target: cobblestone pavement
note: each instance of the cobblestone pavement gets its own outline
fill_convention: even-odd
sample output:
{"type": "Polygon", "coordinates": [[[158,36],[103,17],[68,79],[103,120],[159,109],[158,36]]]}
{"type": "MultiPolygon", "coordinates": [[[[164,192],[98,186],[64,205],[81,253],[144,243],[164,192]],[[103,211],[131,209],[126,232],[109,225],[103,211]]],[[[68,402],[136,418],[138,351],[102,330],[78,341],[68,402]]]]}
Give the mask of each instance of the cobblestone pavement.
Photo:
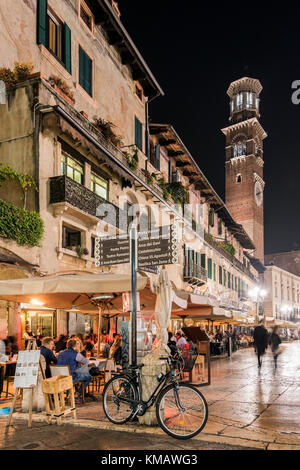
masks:
{"type": "MultiPolygon", "coordinates": [[[[278,370],[274,370],[273,359],[270,351],[264,356],[262,368],[258,370],[256,357],[253,349],[246,349],[235,352],[231,358],[217,359],[212,362],[212,385],[205,387],[201,389],[209,404],[209,420],[204,430],[195,438],[187,442],[188,447],[207,445],[205,448],[213,449],[215,445],[274,450],[300,450],[300,341],[284,344],[284,351],[278,359],[278,370]]],[[[99,431],[99,444],[101,440],[101,433],[116,432],[122,437],[118,444],[125,442],[138,450],[140,443],[148,439],[153,443],[153,435],[159,436],[157,442],[163,445],[179,447],[178,441],[171,440],[158,428],[142,426],[132,423],[120,427],[112,425],[104,417],[99,396],[98,401],[79,406],[77,410],[77,420],[72,424],[77,428],[72,432],[82,432],[99,431]]],[[[45,419],[42,413],[34,415],[35,422],[41,422],[45,419]]],[[[21,423],[16,420],[27,416],[20,413],[16,413],[14,423],[21,423]]],[[[65,422],[71,423],[72,419],[68,418],[65,422]]],[[[55,427],[60,433],[62,428],[55,427]]],[[[1,418],[0,423],[7,419],[1,418]]],[[[175,447],[164,447],[170,449],[175,447]]]]}
{"type": "Polygon", "coordinates": [[[148,434],[127,433],[115,431],[96,429],[92,429],[80,427],[76,429],[70,425],[65,425],[58,427],[54,425],[49,426],[45,423],[34,423],[32,429],[28,430],[27,423],[16,421],[8,431],[2,418],[0,421],[0,450],[120,450],[145,450],[149,453],[153,450],[229,450],[245,450],[242,447],[198,441],[194,440],[186,441],[178,441],[168,437],[158,436],[158,437],[148,434]]]}

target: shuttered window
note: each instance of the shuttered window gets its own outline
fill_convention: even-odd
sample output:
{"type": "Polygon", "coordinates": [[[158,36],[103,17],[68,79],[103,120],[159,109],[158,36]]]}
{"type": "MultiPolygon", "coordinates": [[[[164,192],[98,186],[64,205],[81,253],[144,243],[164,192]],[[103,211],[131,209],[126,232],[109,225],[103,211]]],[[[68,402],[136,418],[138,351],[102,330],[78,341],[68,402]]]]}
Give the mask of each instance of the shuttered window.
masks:
{"type": "Polygon", "coordinates": [[[211,279],[212,279],[212,259],[210,258],[208,258],[208,268],[207,266],[208,272],[208,278],[211,279]]]}
{"type": "Polygon", "coordinates": [[[135,119],[135,144],[139,150],[143,151],[143,146],[142,129],[143,129],[142,124],[136,116],[135,119]]]}
{"type": "Polygon", "coordinates": [[[70,75],[72,74],[72,60],[71,31],[66,22],[63,26],[63,50],[62,59],[65,65],[66,70],[67,70],[70,75]]]}
{"type": "Polygon", "coordinates": [[[219,266],[219,284],[222,284],[223,282],[223,277],[222,268],[223,267],[219,266]]]}
{"type": "Polygon", "coordinates": [[[160,171],[160,145],[157,145],[155,148],[155,166],[156,170],[160,171]]]}
{"type": "Polygon", "coordinates": [[[168,163],[168,182],[171,183],[172,183],[172,164],[170,160],[168,163]]]}
{"type": "Polygon", "coordinates": [[[47,26],[48,22],[47,13],[48,5],[48,1],[46,0],[38,0],[37,9],[37,42],[38,44],[42,44],[46,47],[48,47],[48,28],[47,26]]]}
{"type": "Polygon", "coordinates": [[[93,68],[93,62],[92,60],[81,47],[80,45],[79,47],[79,83],[86,92],[91,96],[93,95],[93,86],[92,82],[93,68]]]}
{"type": "Polygon", "coordinates": [[[226,288],[226,271],[224,268],[224,276],[223,280],[223,284],[226,288]]]}
{"type": "Polygon", "coordinates": [[[38,0],[37,7],[37,44],[41,44],[51,52],[62,65],[64,65],[69,74],[72,74],[72,64],[71,31],[67,24],[62,22],[55,14],[52,10],[48,9],[48,0],[38,0]]]}
{"type": "Polygon", "coordinates": [[[213,280],[216,281],[216,265],[217,264],[213,263],[213,280]]]}
{"type": "Polygon", "coordinates": [[[209,226],[214,227],[214,210],[212,209],[210,209],[209,214],[209,226]]]}
{"type": "Polygon", "coordinates": [[[206,269],[206,256],[205,254],[201,254],[201,267],[205,269],[206,269]]]}

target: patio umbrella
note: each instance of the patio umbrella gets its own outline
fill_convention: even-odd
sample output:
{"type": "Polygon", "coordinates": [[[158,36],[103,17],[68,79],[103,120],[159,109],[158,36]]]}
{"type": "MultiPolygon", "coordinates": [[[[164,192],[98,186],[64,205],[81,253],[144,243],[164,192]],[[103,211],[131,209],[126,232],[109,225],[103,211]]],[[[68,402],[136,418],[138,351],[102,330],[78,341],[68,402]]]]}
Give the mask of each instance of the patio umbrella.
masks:
{"type": "MultiPolygon", "coordinates": [[[[99,326],[98,331],[99,335],[98,350],[100,346],[100,332],[101,316],[103,308],[113,299],[121,295],[122,293],[131,291],[131,276],[122,274],[100,273],[102,274],[85,274],[63,275],[47,276],[39,278],[4,281],[0,281],[0,300],[5,300],[20,303],[31,303],[35,305],[43,305],[50,308],[61,309],[70,311],[75,310],[81,313],[99,314],[99,326]]],[[[137,290],[143,290],[147,284],[148,278],[138,273],[137,278],[137,290]]]]}
{"type": "Polygon", "coordinates": [[[155,352],[159,355],[165,355],[167,352],[168,356],[170,352],[167,345],[168,341],[168,333],[167,329],[169,325],[171,317],[173,290],[166,270],[162,269],[159,276],[158,285],[156,288],[157,298],[155,311],[156,313],[156,320],[158,325],[157,342],[154,348],[155,352]]]}

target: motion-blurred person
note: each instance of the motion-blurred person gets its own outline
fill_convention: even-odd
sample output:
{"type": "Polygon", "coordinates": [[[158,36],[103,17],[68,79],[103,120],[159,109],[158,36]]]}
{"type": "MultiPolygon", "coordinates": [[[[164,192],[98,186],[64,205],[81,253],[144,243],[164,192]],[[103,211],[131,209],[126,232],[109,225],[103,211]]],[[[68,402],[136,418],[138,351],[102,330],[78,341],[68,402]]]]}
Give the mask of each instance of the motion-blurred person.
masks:
{"type": "Polygon", "coordinates": [[[268,333],[265,327],[264,328],[264,324],[263,320],[261,320],[259,326],[255,327],[253,335],[255,348],[256,350],[258,361],[258,368],[261,368],[262,362],[262,357],[266,350],[268,346],[268,333]]]}
{"type": "Polygon", "coordinates": [[[280,350],[279,345],[281,344],[281,340],[278,333],[279,329],[278,325],[273,328],[273,330],[269,340],[269,344],[270,344],[273,355],[274,361],[274,366],[276,370],[277,368],[277,363],[278,355],[280,354],[280,350]]]}

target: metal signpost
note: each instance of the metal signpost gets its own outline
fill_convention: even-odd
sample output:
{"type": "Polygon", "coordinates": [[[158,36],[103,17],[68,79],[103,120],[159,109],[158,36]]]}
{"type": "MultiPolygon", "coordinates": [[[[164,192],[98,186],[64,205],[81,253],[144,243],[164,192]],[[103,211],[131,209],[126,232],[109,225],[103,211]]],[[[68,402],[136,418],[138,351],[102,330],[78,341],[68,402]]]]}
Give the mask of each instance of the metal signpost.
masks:
{"type": "Polygon", "coordinates": [[[125,235],[97,238],[95,246],[95,265],[96,267],[131,263],[131,296],[132,300],[131,305],[131,364],[135,366],[137,362],[137,270],[141,269],[152,272],[157,270],[160,265],[177,264],[179,256],[177,231],[175,225],[160,227],[148,232],[137,232],[136,228],[131,229],[129,236],[125,235]]]}

